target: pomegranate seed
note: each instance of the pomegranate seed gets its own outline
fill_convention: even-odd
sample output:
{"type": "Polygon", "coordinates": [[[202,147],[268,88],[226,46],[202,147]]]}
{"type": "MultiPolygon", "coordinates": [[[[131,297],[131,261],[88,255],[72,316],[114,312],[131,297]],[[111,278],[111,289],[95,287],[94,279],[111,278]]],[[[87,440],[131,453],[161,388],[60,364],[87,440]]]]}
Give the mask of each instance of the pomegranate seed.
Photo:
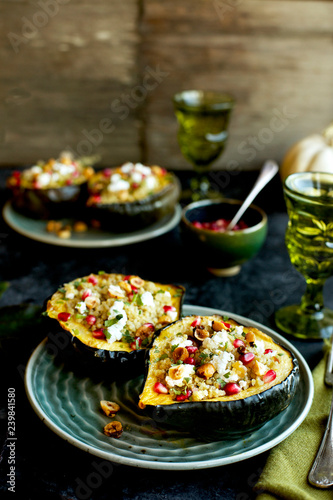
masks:
{"type": "Polygon", "coordinates": [[[155,331],[155,326],[151,323],[144,323],[142,326],[150,329],[151,330],[155,331]]]}
{"type": "Polygon", "coordinates": [[[93,195],[92,197],[92,201],[93,203],[97,203],[101,202],[101,196],[96,194],[97,195],[93,195]]]}
{"type": "Polygon", "coordinates": [[[194,221],[192,225],[197,228],[201,229],[202,227],[202,223],[198,222],[200,221],[194,221]]]}
{"type": "Polygon", "coordinates": [[[131,284],[130,283],[131,288],[134,293],[137,293],[138,292],[138,288],[131,284]]]}
{"type": "Polygon", "coordinates": [[[246,353],[245,353],[241,355],[240,354],[239,360],[245,365],[249,364],[255,357],[254,353],[250,352],[246,353]]]}
{"type": "Polygon", "coordinates": [[[226,322],[223,322],[223,324],[224,324],[226,328],[230,329],[231,328],[231,324],[226,322]]]}
{"type": "Polygon", "coordinates": [[[136,350],[141,346],[142,340],[140,337],[135,337],[135,339],[130,345],[130,346],[132,350],[136,350]]]}
{"type": "Polygon", "coordinates": [[[172,311],[176,311],[176,308],[173,306],[170,305],[167,305],[163,306],[164,313],[165,312],[172,311]]]}
{"type": "Polygon", "coordinates": [[[104,333],[103,329],[99,329],[92,332],[93,337],[97,339],[104,339],[106,338],[104,333]]]}
{"type": "Polygon", "coordinates": [[[126,275],[125,277],[124,275],[123,281],[128,281],[130,279],[131,275],[126,275]]]}
{"type": "Polygon", "coordinates": [[[92,326],[93,325],[95,324],[97,320],[95,316],[91,315],[87,315],[85,319],[88,324],[92,326]]]}
{"type": "Polygon", "coordinates": [[[274,370],[270,370],[266,372],[266,373],[263,377],[263,381],[266,383],[268,383],[272,381],[276,378],[276,372],[274,370]]]}
{"type": "Polygon", "coordinates": [[[97,278],[95,276],[91,275],[90,277],[89,275],[88,282],[94,285],[96,285],[98,282],[97,278]]]}
{"type": "Polygon", "coordinates": [[[189,354],[194,354],[198,349],[198,347],[194,346],[187,346],[186,348],[189,354]]]}
{"type": "Polygon", "coordinates": [[[58,314],[58,320],[61,321],[68,321],[70,319],[71,315],[71,314],[66,312],[62,312],[58,314]]]}
{"type": "Polygon", "coordinates": [[[196,364],[196,362],[194,358],[193,357],[189,357],[185,359],[184,362],[185,364],[194,365],[196,364]]]}
{"type": "Polygon", "coordinates": [[[240,339],[235,339],[233,343],[233,345],[235,348],[244,347],[245,347],[245,343],[240,339]]]}
{"type": "Polygon", "coordinates": [[[106,177],[110,177],[112,172],[113,171],[109,168],[107,168],[103,170],[103,176],[106,177]]]}
{"type": "Polygon", "coordinates": [[[71,185],[72,184],[72,180],[71,179],[67,179],[65,182],[66,185],[71,185]]]}
{"type": "Polygon", "coordinates": [[[161,394],[167,394],[169,392],[167,387],[163,384],[160,382],[156,382],[154,385],[154,391],[161,394]]]}
{"type": "Polygon", "coordinates": [[[187,399],[191,396],[192,392],[190,389],[188,389],[185,395],[177,395],[176,398],[177,401],[183,401],[187,399]]]}
{"type": "Polygon", "coordinates": [[[231,383],[227,383],[223,388],[227,395],[231,395],[239,393],[241,390],[240,386],[238,384],[229,382],[231,383]]]}
{"type": "Polygon", "coordinates": [[[136,189],[141,185],[139,183],[133,182],[131,186],[133,190],[134,189],[136,189]]]}
{"type": "Polygon", "coordinates": [[[196,319],[192,322],[190,326],[193,327],[199,326],[201,322],[201,318],[200,317],[196,317],[196,319]]]}
{"type": "Polygon", "coordinates": [[[84,300],[88,297],[92,295],[92,291],[90,289],[86,289],[83,293],[82,295],[82,299],[84,300]]]}
{"type": "Polygon", "coordinates": [[[271,349],[266,349],[264,352],[264,354],[272,353],[274,351],[271,349]]]}
{"type": "Polygon", "coordinates": [[[19,172],[21,171],[15,171],[12,173],[13,177],[18,178],[20,178],[21,173],[19,172]]]}

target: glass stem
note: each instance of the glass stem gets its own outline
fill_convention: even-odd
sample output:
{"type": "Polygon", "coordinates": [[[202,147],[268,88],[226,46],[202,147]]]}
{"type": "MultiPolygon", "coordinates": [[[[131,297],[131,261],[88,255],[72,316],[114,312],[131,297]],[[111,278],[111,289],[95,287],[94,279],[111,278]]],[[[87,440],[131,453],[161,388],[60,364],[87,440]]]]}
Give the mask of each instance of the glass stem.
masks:
{"type": "Polygon", "coordinates": [[[306,290],[302,298],[300,306],[301,310],[307,314],[311,314],[320,313],[324,307],[323,296],[323,287],[326,280],[314,280],[310,278],[306,280],[307,285],[306,290]]]}

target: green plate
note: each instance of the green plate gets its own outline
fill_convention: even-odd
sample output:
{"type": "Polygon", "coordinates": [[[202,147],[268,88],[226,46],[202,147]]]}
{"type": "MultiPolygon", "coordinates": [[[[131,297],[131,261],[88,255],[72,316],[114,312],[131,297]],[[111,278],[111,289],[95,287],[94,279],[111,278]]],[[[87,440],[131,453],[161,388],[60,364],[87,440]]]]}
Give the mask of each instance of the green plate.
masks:
{"type": "Polygon", "coordinates": [[[215,309],[190,305],[183,305],[183,315],[203,315],[222,314],[233,318],[241,324],[254,326],[271,336],[276,341],[294,353],[299,362],[300,372],[300,387],[288,408],[258,430],[240,440],[231,441],[201,442],[183,432],[168,430],[158,426],[137,407],[138,397],[142,387],[142,377],[123,383],[102,383],[94,384],[90,378],[80,378],[56,362],[54,356],[46,349],[46,339],[38,346],[32,355],[27,366],[25,378],[26,393],[33,408],[42,421],[58,435],[75,446],[94,455],[117,463],[152,469],[178,470],[199,469],[220,466],[244,460],[269,450],[294,432],[305,418],[311,406],[314,390],[311,372],[306,362],[299,352],[281,336],[265,326],[235,314],[215,309]],[[100,412],[99,402],[104,399],[117,402],[121,408],[117,418],[123,423],[124,432],[118,440],[103,435],[103,427],[111,420],[100,412]]]}
{"type": "MultiPolygon", "coordinates": [[[[24,236],[34,240],[49,244],[67,247],[86,248],[96,248],[128,245],[157,237],[173,229],[179,223],[181,216],[181,207],[178,203],[171,214],[164,217],[159,221],[147,227],[140,230],[127,233],[118,234],[90,228],[85,233],[73,233],[70,239],[61,239],[54,234],[46,232],[46,221],[30,218],[19,213],[13,208],[10,200],[3,206],[3,217],[6,223],[16,232],[24,236]]],[[[63,221],[64,224],[74,222],[68,219],[63,221]]]]}

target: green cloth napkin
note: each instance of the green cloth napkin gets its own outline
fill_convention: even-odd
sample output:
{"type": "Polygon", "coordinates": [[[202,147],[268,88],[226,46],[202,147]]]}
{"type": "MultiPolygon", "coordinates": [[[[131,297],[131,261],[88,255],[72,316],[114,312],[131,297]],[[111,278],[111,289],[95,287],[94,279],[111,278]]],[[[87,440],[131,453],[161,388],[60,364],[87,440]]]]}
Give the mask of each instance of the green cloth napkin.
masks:
{"type": "Polygon", "coordinates": [[[323,490],[312,487],[307,481],[307,477],[322,439],[326,425],[332,397],[332,389],[325,386],[324,381],[324,375],[326,364],[326,357],[324,357],[313,371],[314,391],[314,399],[310,410],[307,416],[300,426],[288,438],[272,449],[259,480],[253,489],[257,494],[256,500],[274,500],[278,499],[289,500],[333,500],[333,488],[323,490]]]}

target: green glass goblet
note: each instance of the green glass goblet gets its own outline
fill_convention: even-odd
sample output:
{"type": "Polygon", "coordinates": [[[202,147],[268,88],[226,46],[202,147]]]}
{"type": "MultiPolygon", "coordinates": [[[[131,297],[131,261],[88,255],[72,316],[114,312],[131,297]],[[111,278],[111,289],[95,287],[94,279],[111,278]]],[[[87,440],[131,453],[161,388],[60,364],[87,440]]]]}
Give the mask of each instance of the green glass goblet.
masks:
{"type": "Polygon", "coordinates": [[[329,338],[333,332],[333,311],[324,307],[323,290],[325,282],[333,273],[333,174],[313,172],[305,172],[288,175],[284,183],[284,193],[289,220],[285,238],[286,245],[292,265],[304,276],[306,283],[306,290],[299,304],[285,307],[275,313],[276,325],[284,332],[301,339],[322,339],[329,338]]]}
{"type": "Polygon", "coordinates": [[[198,90],[185,90],[174,95],[173,100],[175,114],[179,124],[178,141],[182,155],[192,164],[195,175],[190,181],[190,193],[183,193],[183,197],[192,201],[209,198],[214,198],[220,194],[211,187],[207,174],[212,164],[224,151],[228,137],[228,127],[231,114],[235,101],[231,95],[222,92],[198,90]]]}

